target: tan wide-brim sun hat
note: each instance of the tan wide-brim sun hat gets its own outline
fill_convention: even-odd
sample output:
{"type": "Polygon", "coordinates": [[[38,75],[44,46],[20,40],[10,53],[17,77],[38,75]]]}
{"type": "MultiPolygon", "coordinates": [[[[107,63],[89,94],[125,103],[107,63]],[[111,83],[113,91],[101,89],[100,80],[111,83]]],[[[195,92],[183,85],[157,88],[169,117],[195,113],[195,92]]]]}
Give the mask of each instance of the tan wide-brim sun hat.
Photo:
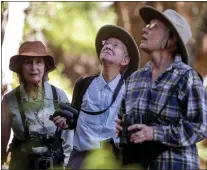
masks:
{"type": "Polygon", "coordinates": [[[10,58],[10,62],[9,66],[10,70],[15,72],[17,73],[21,73],[22,66],[23,62],[24,59],[30,57],[41,57],[45,59],[46,71],[49,72],[55,69],[55,65],[53,57],[47,54],[46,51],[45,45],[42,42],[38,41],[25,41],[19,48],[19,52],[18,54],[13,56],[10,58]]]}
{"type": "Polygon", "coordinates": [[[131,75],[131,73],[132,73],[138,69],[140,64],[140,55],[138,47],[135,41],[129,32],[123,28],[118,26],[112,25],[103,25],[99,30],[96,36],[95,45],[95,46],[98,58],[99,56],[101,51],[103,47],[103,46],[102,42],[110,38],[116,38],[123,42],[124,43],[126,47],[130,58],[130,62],[127,69],[125,73],[125,77],[127,77],[131,75]]]}
{"type": "Polygon", "coordinates": [[[145,6],[141,8],[140,8],[139,12],[141,17],[147,25],[148,24],[149,24],[151,20],[156,19],[162,22],[172,31],[177,35],[178,39],[178,47],[180,50],[182,57],[182,61],[187,64],[188,64],[188,60],[189,56],[187,50],[186,45],[192,36],[192,33],[189,25],[185,18],[175,11],[171,9],[168,9],[166,10],[162,13],[160,12],[156,9],[150,6],[145,6]]]}

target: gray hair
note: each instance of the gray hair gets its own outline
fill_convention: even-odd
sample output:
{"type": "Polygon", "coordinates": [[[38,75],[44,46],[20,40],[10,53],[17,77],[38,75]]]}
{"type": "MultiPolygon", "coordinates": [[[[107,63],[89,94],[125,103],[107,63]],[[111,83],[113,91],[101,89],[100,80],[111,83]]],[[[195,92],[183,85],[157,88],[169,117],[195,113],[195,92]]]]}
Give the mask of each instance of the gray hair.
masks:
{"type": "Polygon", "coordinates": [[[169,51],[174,53],[175,52],[178,50],[177,42],[177,38],[175,34],[170,30],[168,29],[165,34],[162,40],[161,44],[161,48],[164,49],[168,49],[169,51]],[[175,42],[174,40],[173,42],[173,38],[176,38],[175,42]]]}

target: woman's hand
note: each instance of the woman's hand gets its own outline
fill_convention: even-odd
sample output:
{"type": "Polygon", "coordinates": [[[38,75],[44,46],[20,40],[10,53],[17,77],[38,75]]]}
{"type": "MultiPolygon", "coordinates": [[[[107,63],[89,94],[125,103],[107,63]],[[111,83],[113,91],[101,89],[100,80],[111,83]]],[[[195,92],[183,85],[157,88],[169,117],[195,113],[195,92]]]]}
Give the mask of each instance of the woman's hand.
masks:
{"type": "Polygon", "coordinates": [[[131,131],[131,130],[135,130],[136,131],[137,129],[137,132],[133,133],[130,138],[130,141],[136,143],[140,143],[145,141],[149,141],[153,140],[153,127],[145,125],[146,124],[136,124],[129,126],[128,130],[131,131]]]}
{"type": "Polygon", "coordinates": [[[63,129],[67,129],[68,127],[66,120],[66,118],[59,116],[57,116],[53,118],[53,123],[57,126],[63,129]]]}
{"type": "Polygon", "coordinates": [[[122,120],[118,118],[116,118],[118,119],[114,121],[117,123],[116,126],[116,132],[117,136],[119,136],[121,131],[122,131],[123,127],[122,129],[121,123],[122,125],[122,120]]]}

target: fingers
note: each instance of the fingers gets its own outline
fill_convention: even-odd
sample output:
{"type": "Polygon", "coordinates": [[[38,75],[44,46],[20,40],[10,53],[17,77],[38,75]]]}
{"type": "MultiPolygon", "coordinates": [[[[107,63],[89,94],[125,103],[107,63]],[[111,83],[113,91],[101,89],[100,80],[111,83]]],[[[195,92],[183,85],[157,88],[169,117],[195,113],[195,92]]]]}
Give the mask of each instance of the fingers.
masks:
{"type": "Polygon", "coordinates": [[[61,116],[57,116],[53,118],[53,122],[56,123],[57,120],[61,118],[61,116]]]}
{"type": "Polygon", "coordinates": [[[130,140],[132,142],[136,143],[140,143],[146,140],[146,136],[144,135],[142,131],[138,131],[140,132],[137,132],[131,135],[130,140]]]}
{"type": "Polygon", "coordinates": [[[145,136],[142,136],[142,137],[134,140],[134,143],[141,143],[145,141],[146,141],[146,140],[145,136]]]}
{"type": "Polygon", "coordinates": [[[56,116],[55,118],[54,116],[53,122],[55,125],[61,128],[67,128],[68,126],[66,122],[66,118],[58,116],[56,116]]]}
{"type": "Polygon", "coordinates": [[[117,124],[121,124],[122,121],[121,120],[117,118],[115,121],[117,124]]]}
{"type": "Polygon", "coordinates": [[[147,126],[144,124],[135,124],[130,126],[129,127],[128,129],[129,131],[134,130],[141,130],[145,127],[147,126]]]}
{"type": "Polygon", "coordinates": [[[122,127],[117,125],[116,128],[116,132],[117,138],[119,136],[121,131],[122,131],[122,127]]]}
{"type": "Polygon", "coordinates": [[[130,130],[137,130],[136,132],[131,135],[130,140],[131,142],[138,143],[142,142],[147,141],[153,140],[153,127],[145,125],[146,124],[135,124],[131,126],[127,129],[130,130]]]}
{"type": "Polygon", "coordinates": [[[66,120],[60,123],[62,124],[60,126],[64,129],[68,128],[68,126],[66,122],[66,120]]]}
{"type": "Polygon", "coordinates": [[[115,120],[116,124],[116,133],[118,137],[120,133],[121,130],[122,132],[122,128],[121,125],[122,121],[120,119],[116,119],[118,120],[115,120]]]}

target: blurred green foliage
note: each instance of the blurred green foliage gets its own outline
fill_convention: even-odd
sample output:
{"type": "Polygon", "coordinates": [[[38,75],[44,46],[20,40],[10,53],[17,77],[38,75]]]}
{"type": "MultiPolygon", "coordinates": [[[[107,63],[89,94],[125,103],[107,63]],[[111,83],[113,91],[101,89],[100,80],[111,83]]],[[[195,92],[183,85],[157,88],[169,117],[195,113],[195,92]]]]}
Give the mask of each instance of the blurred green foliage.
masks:
{"type": "Polygon", "coordinates": [[[65,65],[61,65],[62,69],[57,69],[52,72],[49,77],[50,79],[49,83],[56,85],[71,95],[72,89],[72,85],[70,80],[66,80],[71,77],[73,78],[73,82],[81,75],[77,75],[75,68],[81,64],[79,60],[77,60],[78,57],[85,55],[89,57],[88,61],[90,61],[90,57],[96,57],[96,52],[94,47],[95,41],[95,37],[98,30],[102,25],[107,24],[116,24],[116,14],[113,8],[109,5],[113,3],[99,2],[30,2],[30,7],[26,11],[26,17],[24,31],[24,41],[34,39],[42,41],[46,44],[48,52],[51,55],[55,58],[56,64],[60,64],[62,63],[65,65]]]}
{"type": "Polygon", "coordinates": [[[5,13],[4,12],[8,7],[8,2],[4,1],[5,2],[1,2],[1,14],[5,13]]]}
{"type": "Polygon", "coordinates": [[[84,163],[81,169],[143,169],[140,165],[136,164],[132,164],[127,166],[123,166],[120,160],[118,160],[115,156],[113,152],[112,146],[111,145],[106,143],[103,147],[102,149],[95,150],[90,153],[89,154],[86,158],[84,163]]]}
{"type": "Polygon", "coordinates": [[[78,55],[82,53],[86,53],[90,55],[95,55],[94,46],[95,36],[98,29],[103,25],[107,23],[115,24],[116,19],[116,15],[112,8],[102,8],[102,2],[31,2],[31,8],[27,11],[28,15],[26,24],[25,29],[25,35],[31,34],[31,28],[35,31],[41,31],[43,34],[45,39],[56,47],[60,48],[66,53],[68,52],[73,54],[78,55]]]}
{"type": "MultiPolygon", "coordinates": [[[[49,79],[48,83],[49,83],[55,86],[60,88],[61,86],[61,89],[69,95],[70,94],[72,94],[72,90],[70,78],[69,80],[66,75],[62,72],[65,72],[63,71],[65,66],[63,65],[65,64],[59,63],[56,67],[56,69],[50,73],[49,74],[49,79]]],[[[71,100],[71,96],[68,96],[69,100],[71,100]]]]}

